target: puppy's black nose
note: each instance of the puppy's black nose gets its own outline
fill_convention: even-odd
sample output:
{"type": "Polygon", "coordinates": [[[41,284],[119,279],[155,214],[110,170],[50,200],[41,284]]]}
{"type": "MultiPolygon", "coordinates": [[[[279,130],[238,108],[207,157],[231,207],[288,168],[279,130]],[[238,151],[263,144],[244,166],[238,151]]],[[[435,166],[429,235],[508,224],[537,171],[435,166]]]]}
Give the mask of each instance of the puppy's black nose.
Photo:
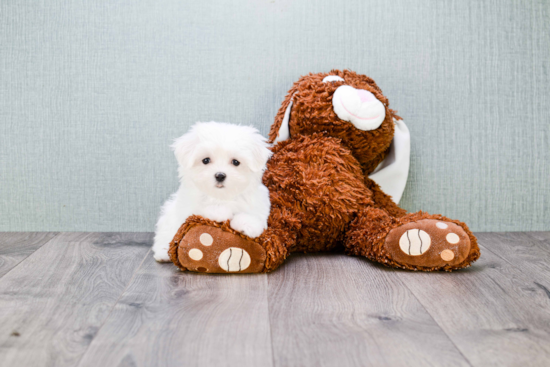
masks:
{"type": "Polygon", "coordinates": [[[215,174],[215,177],[216,181],[221,182],[223,182],[226,178],[226,174],[222,172],[219,172],[215,174]]]}

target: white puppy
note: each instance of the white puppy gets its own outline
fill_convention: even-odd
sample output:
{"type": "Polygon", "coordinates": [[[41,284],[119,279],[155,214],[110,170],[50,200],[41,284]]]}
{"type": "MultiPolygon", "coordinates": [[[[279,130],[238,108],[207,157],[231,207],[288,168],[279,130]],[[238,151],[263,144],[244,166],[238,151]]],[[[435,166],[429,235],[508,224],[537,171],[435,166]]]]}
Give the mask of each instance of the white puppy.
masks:
{"type": "Polygon", "coordinates": [[[229,220],[231,227],[253,238],[259,236],[267,227],[267,221],[270,210],[269,190],[262,184],[262,176],[271,153],[265,138],[259,134],[258,130],[250,126],[239,126],[226,123],[209,122],[194,124],[188,133],[175,140],[172,146],[179,165],[180,188],[163,204],[156,228],[153,250],[156,261],[169,261],[168,251],[169,245],[179,228],[190,215],[199,215],[218,222],[229,220]]]}

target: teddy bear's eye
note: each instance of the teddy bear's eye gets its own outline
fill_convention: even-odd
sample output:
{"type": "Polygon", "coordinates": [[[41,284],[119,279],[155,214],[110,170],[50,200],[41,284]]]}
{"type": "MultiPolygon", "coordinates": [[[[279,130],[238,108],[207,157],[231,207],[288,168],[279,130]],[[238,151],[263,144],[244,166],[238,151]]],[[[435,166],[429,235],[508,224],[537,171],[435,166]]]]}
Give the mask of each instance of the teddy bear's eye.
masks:
{"type": "Polygon", "coordinates": [[[232,163],[234,166],[239,166],[240,164],[240,162],[238,160],[234,159],[233,158],[232,163]]]}
{"type": "Polygon", "coordinates": [[[211,162],[210,158],[204,158],[202,161],[203,165],[204,163],[205,165],[210,163],[211,162]]]}
{"type": "Polygon", "coordinates": [[[342,78],[336,75],[331,75],[327,76],[321,81],[325,83],[330,82],[334,82],[339,81],[344,82],[346,81],[342,78]]]}

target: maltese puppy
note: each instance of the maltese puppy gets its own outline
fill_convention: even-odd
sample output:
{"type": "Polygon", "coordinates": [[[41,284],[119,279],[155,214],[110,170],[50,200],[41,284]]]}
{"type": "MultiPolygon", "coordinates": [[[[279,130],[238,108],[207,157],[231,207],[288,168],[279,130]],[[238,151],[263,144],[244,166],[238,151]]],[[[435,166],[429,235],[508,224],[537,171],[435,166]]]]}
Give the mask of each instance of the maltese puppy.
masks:
{"type": "Polygon", "coordinates": [[[262,184],[262,176],[271,153],[265,138],[259,134],[258,130],[250,126],[239,126],[226,123],[209,122],[194,124],[188,133],[175,140],[172,146],[179,165],[180,188],[162,206],[160,216],[157,223],[153,247],[154,257],[158,262],[170,261],[168,253],[169,245],[180,226],[192,215],[199,215],[218,222],[230,220],[230,226],[252,238],[257,237],[267,228],[267,221],[270,210],[270,201],[268,189],[262,184]]]}

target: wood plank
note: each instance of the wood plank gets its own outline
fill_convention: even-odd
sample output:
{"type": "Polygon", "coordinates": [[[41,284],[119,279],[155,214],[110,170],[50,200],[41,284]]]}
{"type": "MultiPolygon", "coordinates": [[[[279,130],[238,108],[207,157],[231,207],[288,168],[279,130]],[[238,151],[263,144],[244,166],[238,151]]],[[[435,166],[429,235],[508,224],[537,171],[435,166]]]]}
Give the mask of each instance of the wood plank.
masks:
{"type": "Polygon", "coordinates": [[[481,258],[470,268],[450,273],[428,273],[398,272],[398,275],[448,335],[466,358],[475,366],[550,366],[550,300],[546,292],[535,285],[531,279],[509,263],[485,248],[487,236],[479,235],[482,252],[481,258]]]}
{"type": "Polygon", "coordinates": [[[509,232],[507,233],[479,233],[478,238],[482,241],[485,248],[503,259],[533,280],[535,285],[543,289],[550,290],[550,233],[545,240],[544,233],[540,232],[536,233],[509,232]]]}
{"type": "Polygon", "coordinates": [[[126,234],[62,233],[36,251],[18,266],[0,279],[0,359],[3,366],[74,366],[80,359],[147,253],[152,241],[152,235],[147,233],[126,234]]]}
{"type": "Polygon", "coordinates": [[[534,231],[532,232],[524,232],[525,234],[538,240],[543,242],[544,246],[544,248],[549,249],[550,247],[550,231],[542,231],[544,232],[538,231],[534,231]]]}
{"type": "Polygon", "coordinates": [[[270,366],[272,360],[267,301],[267,283],[265,274],[239,275],[216,275],[181,272],[171,264],[158,264],[150,254],[125,292],[86,353],[79,366],[147,366],[217,366],[270,366]]]}
{"type": "Polygon", "coordinates": [[[468,366],[469,364],[447,336],[397,276],[398,272],[360,258],[346,256],[342,254],[291,255],[281,269],[269,276],[269,302],[275,366],[439,366],[468,366]]]}
{"type": "Polygon", "coordinates": [[[59,233],[53,232],[4,232],[0,234],[0,278],[7,273],[40,247],[56,236],[59,233]]]}
{"type": "Polygon", "coordinates": [[[544,242],[545,246],[545,248],[549,248],[550,246],[550,231],[535,231],[531,232],[522,232],[527,234],[527,235],[537,239],[538,240],[544,242]]]}

